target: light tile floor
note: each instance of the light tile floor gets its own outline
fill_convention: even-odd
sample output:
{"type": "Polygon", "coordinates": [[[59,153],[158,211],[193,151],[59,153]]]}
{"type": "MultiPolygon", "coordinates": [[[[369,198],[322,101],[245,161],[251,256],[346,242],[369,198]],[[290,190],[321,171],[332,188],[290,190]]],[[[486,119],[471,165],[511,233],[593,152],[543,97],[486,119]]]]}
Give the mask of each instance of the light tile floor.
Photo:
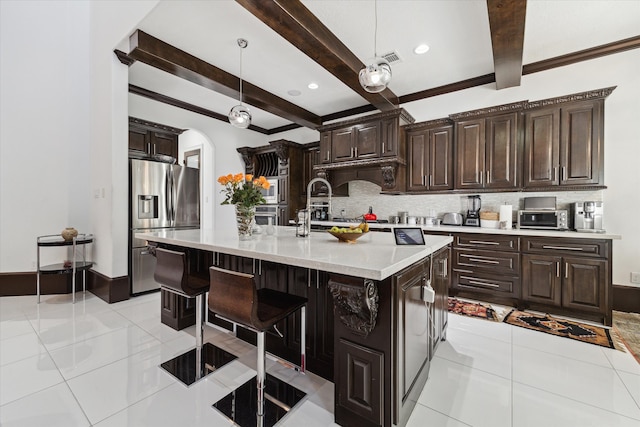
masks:
{"type": "MultiPolygon", "coordinates": [[[[204,338],[240,357],[188,389],[158,367],[160,363],[194,346],[193,327],[179,332],[160,324],[159,293],[109,305],[88,292],[73,306],[68,295],[45,296],[39,306],[33,296],[0,298],[0,424],[7,427],[30,426],[166,427],[185,426],[222,426],[230,424],[210,405],[255,374],[255,348],[222,331],[207,326],[204,338]]],[[[451,315],[446,343],[441,343],[431,364],[430,376],[408,425],[442,427],[553,427],[640,427],[640,366],[630,354],[527,330],[501,323],[451,315]]],[[[302,375],[268,358],[268,372],[307,392],[307,396],[280,425],[314,427],[333,425],[333,384],[312,374],[302,375]]]]}

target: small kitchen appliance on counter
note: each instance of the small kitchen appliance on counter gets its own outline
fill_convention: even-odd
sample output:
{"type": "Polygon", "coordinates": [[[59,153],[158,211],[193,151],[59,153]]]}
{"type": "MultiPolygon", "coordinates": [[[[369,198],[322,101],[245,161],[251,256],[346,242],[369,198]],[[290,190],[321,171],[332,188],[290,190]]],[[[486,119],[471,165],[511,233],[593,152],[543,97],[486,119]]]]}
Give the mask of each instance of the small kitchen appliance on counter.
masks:
{"type": "Polygon", "coordinates": [[[461,226],[463,222],[462,214],[458,213],[445,213],[442,220],[442,225],[448,225],[461,226]]]}
{"type": "Polygon", "coordinates": [[[537,229],[560,230],[568,230],[568,214],[567,210],[560,210],[556,209],[556,197],[528,197],[524,199],[524,209],[518,211],[517,224],[517,229],[537,229]]]}
{"type": "Polygon", "coordinates": [[[473,195],[467,197],[467,214],[463,224],[466,226],[480,226],[480,216],[481,202],[480,195],[473,195]]]}
{"type": "Polygon", "coordinates": [[[604,233],[605,232],[603,224],[603,203],[595,201],[587,201],[583,202],[577,202],[570,205],[573,224],[572,228],[576,231],[581,232],[604,233]]]}

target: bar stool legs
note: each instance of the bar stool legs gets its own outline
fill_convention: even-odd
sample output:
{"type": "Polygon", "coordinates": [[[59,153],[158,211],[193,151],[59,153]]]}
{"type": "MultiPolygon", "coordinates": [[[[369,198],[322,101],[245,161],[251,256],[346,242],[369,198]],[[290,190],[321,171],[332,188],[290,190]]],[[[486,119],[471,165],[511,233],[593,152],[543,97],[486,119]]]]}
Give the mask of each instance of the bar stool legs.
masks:
{"type": "Polygon", "coordinates": [[[232,360],[236,359],[236,356],[210,343],[204,343],[203,335],[205,314],[206,310],[206,293],[195,295],[195,331],[196,347],[160,365],[163,369],[186,385],[189,386],[203,378],[232,360]]]}

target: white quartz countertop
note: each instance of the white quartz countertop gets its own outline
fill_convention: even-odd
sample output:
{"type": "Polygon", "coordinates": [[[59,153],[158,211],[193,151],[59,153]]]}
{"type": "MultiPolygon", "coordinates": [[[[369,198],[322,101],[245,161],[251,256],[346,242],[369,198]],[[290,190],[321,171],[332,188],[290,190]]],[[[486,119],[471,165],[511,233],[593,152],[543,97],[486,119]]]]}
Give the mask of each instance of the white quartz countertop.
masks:
{"type": "MultiPolygon", "coordinates": [[[[380,223],[369,223],[370,229],[387,229],[397,227],[421,227],[427,235],[430,231],[437,232],[475,233],[484,234],[509,235],[549,237],[575,238],[620,240],[621,236],[616,234],[602,233],[591,233],[571,231],[540,230],[528,229],[517,229],[515,228],[507,230],[477,227],[463,226],[447,226],[443,225],[437,226],[431,226],[402,224],[380,223]]],[[[326,221],[311,221],[312,225],[348,227],[349,226],[357,225],[357,223],[326,221]]]]}
{"type": "Polygon", "coordinates": [[[452,242],[452,236],[425,235],[426,246],[396,246],[393,233],[383,233],[371,232],[361,237],[354,243],[342,243],[325,231],[312,231],[309,237],[295,237],[295,228],[278,226],[274,235],[258,234],[252,240],[244,241],[239,240],[235,229],[217,230],[196,229],[189,230],[160,231],[134,234],[136,238],[162,243],[251,258],[267,261],[375,280],[383,280],[433,253],[452,242]]]}

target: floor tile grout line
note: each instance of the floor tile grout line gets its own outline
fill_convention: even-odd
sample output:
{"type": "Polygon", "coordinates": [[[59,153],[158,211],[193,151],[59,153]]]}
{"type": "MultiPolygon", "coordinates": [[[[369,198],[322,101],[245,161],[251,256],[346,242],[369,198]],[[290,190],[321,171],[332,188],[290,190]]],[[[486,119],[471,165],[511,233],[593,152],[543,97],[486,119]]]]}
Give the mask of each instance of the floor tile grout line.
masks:
{"type": "MultiPolygon", "coordinates": [[[[560,357],[566,359],[570,359],[576,362],[586,363],[587,364],[601,368],[615,370],[615,368],[609,363],[609,367],[604,365],[581,359],[578,359],[552,352],[539,349],[539,348],[530,347],[517,344],[515,343],[511,345],[519,348],[542,353],[549,355],[560,357]]],[[[584,343],[582,344],[589,345],[593,344],[584,343]]],[[[608,362],[608,358],[604,357],[608,362]]]]}
{"type": "MultiPolygon", "coordinates": [[[[620,371],[619,373],[618,370],[614,369],[614,372],[615,370],[617,376],[629,394],[632,400],[636,405],[640,411],[640,401],[636,400],[632,392],[625,381],[623,379],[620,375],[620,371]]],[[[640,375],[635,374],[631,373],[627,373],[627,374],[637,376],[638,378],[639,384],[640,382],[640,375]]]]}
{"type": "MultiPolygon", "coordinates": [[[[579,400],[573,397],[568,396],[555,392],[551,391],[529,384],[519,381],[514,380],[513,383],[521,385],[538,390],[539,391],[563,398],[583,405],[588,406],[610,413],[630,419],[636,421],[640,420],[640,414],[638,418],[631,417],[627,415],[599,406],[579,400]]],[[[630,396],[634,402],[633,396],[630,396]]]]}
{"type": "Polygon", "coordinates": [[[443,360],[447,360],[445,361],[450,362],[463,367],[488,374],[508,381],[511,381],[512,379],[480,368],[473,366],[469,366],[454,360],[449,359],[445,357],[435,354],[434,357],[443,360]]]}
{"type": "Polygon", "coordinates": [[[513,332],[513,328],[510,328],[511,344],[510,348],[511,352],[510,358],[511,360],[511,380],[510,384],[511,394],[511,403],[510,407],[511,413],[511,427],[515,427],[515,416],[514,405],[515,401],[514,384],[514,351],[513,332]]]}
{"type": "Polygon", "coordinates": [[[463,421],[448,414],[442,412],[427,405],[423,404],[419,402],[416,402],[417,404],[422,406],[432,411],[440,414],[448,418],[456,421],[457,422],[469,427],[474,427],[474,426],[463,421]]]}

